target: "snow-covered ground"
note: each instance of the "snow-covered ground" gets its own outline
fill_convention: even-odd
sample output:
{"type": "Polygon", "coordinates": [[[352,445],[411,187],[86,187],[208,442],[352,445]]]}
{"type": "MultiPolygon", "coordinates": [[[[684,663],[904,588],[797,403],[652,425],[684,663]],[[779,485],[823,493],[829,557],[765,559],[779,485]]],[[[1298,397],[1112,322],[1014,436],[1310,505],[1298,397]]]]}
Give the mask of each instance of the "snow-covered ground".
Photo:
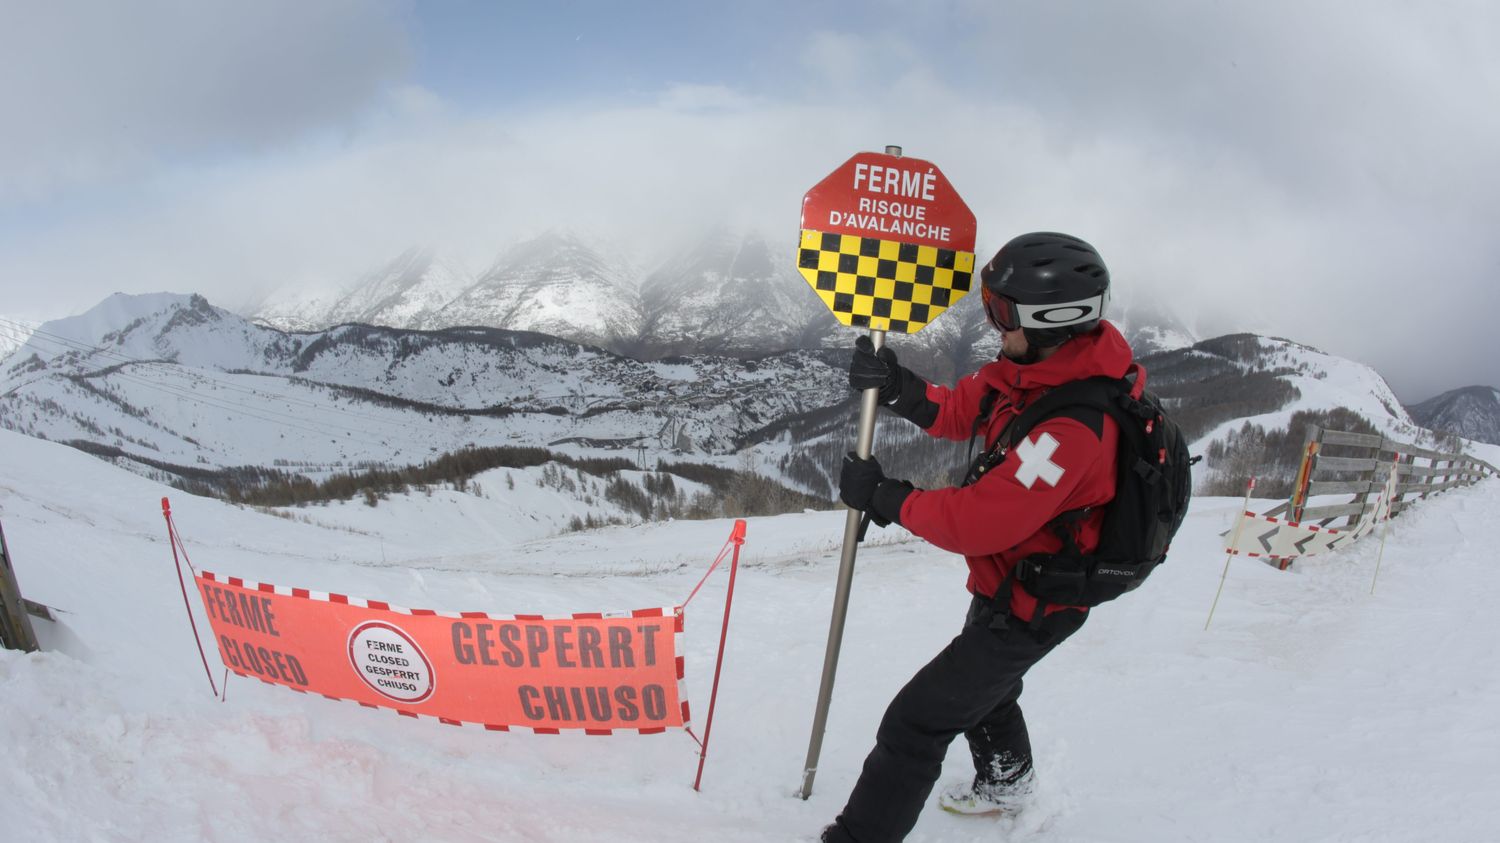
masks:
{"type": "MultiPolygon", "coordinates": [[[[962,561],[887,529],[861,550],[827,737],[812,799],[796,799],[824,651],[843,517],[835,511],[750,520],[703,789],[691,790],[697,747],[687,735],[546,736],[450,727],[232,678],[224,704],[212,699],[184,615],[158,500],[168,494],[193,562],[216,572],[433,608],[511,613],[637,608],[681,601],[726,539],[730,522],[680,522],[561,535],[542,512],[556,504],[535,483],[480,477],[485,497],[444,493],[267,514],[183,495],[64,447],[0,431],[0,515],[26,596],[60,609],[59,624],[37,623],[45,653],[0,652],[0,814],[5,840],[807,841],[842,807],[890,695],[955,632],[967,602],[962,561]]],[[[1375,594],[1369,593],[1381,544],[1377,537],[1286,572],[1236,558],[1210,629],[1203,627],[1224,563],[1219,539],[1240,501],[1199,498],[1167,565],[1139,592],[1099,610],[1079,634],[1032,671],[1024,698],[1042,777],[1037,804],[1014,820],[958,818],[928,806],[911,841],[1495,840],[1500,821],[1500,649],[1492,608],[1500,597],[1492,550],[1500,543],[1500,484],[1491,482],[1429,500],[1390,524],[1375,594]]],[[[718,574],[687,609],[688,697],[702,726],[727,578],[718,574]]],[[[962,778],[969,762],[961,742],[950,753],[944,776],[962,778]]]]}

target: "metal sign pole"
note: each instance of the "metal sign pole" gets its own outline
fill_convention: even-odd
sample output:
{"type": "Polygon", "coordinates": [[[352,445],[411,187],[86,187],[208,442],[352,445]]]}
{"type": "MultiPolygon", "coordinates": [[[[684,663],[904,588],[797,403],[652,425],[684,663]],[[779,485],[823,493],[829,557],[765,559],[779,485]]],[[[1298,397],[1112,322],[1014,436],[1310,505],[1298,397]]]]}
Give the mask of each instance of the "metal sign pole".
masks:
{"type": "MultiPolygon", "coordinates": [[[[822,676],[807,758],[805,764],[800,796],[804,801],[810,797],[827,721],[848,605],[863,513],[851,508],[847,514],[843,546],[822,676]]],[[[868,459],[872,452],[875,421],[879,398],[879,388],[871,388],[862,392],[855,453],[862,459],[868,459]]],[[[886,331],[872,330],[870,334],[876,352],[884,346],[886,331]]]]}

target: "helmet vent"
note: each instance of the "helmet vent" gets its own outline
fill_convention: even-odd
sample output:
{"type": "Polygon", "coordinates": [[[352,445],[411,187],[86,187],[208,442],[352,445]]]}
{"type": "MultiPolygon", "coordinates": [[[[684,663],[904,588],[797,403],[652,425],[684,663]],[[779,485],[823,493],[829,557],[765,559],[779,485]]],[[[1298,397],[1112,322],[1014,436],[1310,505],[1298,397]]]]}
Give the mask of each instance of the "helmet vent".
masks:
{"type": "Polygon", "coordinates": [[[1073,268],[1075,272],[1088,275],[1093,278],[1101,277],[1104,273],[1104,268],[1096,264],[1082,264],[1073,268]]]}
{"type": "Polygon", "coordinates": [[[1049,258],[1034,260],[1031,264],[1032,267],[1037,268],[1045,267],[1053,263],[1055,259],[1049,258]]]}

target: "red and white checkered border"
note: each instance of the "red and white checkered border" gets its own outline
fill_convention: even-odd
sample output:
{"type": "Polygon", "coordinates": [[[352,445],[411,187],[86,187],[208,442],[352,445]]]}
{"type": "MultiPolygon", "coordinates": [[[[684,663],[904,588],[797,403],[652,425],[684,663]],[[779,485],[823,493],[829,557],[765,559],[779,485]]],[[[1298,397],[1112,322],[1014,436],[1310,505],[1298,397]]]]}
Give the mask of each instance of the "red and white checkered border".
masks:
{"type": "Polygon", "coordinates": [[[1295,521],[1284,521],[1276,517],[1261,515],[1250,511],[1246,511],[1245,516],[1262,520],[1271,523],[1277,523],[1302,529],[1306,529],[1315,532],[1324,532],[1332,534],[1339,534],[1348,531],[1343,530],[1328,528],[1317,525],[1305,524],[1295,521]]]}
{"type": "MultiPolygon", "coordinates": [[[[481,612],[458,612],[406,608],[381,601],[247,580],[235,576],[220,577],[206,570],[197,573],[202,579],[239,588],[284,596],[342,604],[414,616],[432,616],[456,619],[483,619],[503,621],[532,621],[624,618],[673,617],[678,693],[683,723],[682,727],[644,727],[639,729],[560,728],[519,726],[463,721],[324,694],[315,694],[330,700],[354,702],[365,708],[393,710],[402,717],[433,720],[451,726],[477,726],[489,731],[514,732],[555,735],[565,732],[582,732],[587,735],[611,735],[617,732],[632,732],[644,735],[665,733],[670,728],[681,728],[691,732],[690,706],[686,696],[684,642],[685,613],[682,606],[660,607],[613,612],[588,612],[550,615],[536,614],[503,615],[481,612]]],[[[304,694],[314,693],[277,682],[225,665],[233,674],[304,694]]]]}
{"type": "MultiPolygon", "coordinates": [[[[1272,516],[1266,516],[1246,510],[1244,516],[1271,523],[1309,530],[1313,532],[1322,532],[1334,535],[1342,534],[1349,531],[1323,527],[1294,521],[1284,521],[1272,516]]],[[[1225,551],[1231,555],[1240,555],[1252,558],[1260,558],[1275,562],[1307,556],[1319,555],[1314,553],[1286,556],[1248,552],[1244,552],[1231,548],[1225,551]]]]}

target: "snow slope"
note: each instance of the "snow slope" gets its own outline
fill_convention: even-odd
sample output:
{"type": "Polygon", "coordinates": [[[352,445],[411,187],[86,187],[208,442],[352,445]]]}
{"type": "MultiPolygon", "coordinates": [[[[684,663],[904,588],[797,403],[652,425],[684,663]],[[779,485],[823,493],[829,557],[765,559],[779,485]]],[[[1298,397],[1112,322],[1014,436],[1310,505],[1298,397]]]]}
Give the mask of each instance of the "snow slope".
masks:
{"type": "MultiPolygon", "coordinates": [[[[1255,343],[1254,356],[1241,352],[1241,358],[1229,361],[1244,373],[1272,373],[1299,391],[1301,396],[1274,412],[1230,418],[1194,442],[1195,451],[1248,423],[1257,424],[1267,429],[1285,429],[1296,412],[1344,408],[1362,415],[1384,434],[1400,440],[1411,442],[1426,435],[1412,420],[1382,376],[1371,367],[1285,339],[1248,335],[1219,338],[1211,343],[1237,339],[1255,343]]],[[[1207,356],[1204,352],[1190,349],[1186,353],[1207,356]]]]}
{"type": "MultiPolygon", "coordinates": [[[[38,623],[46,653],[1,652],[0,809],[10,841],[130,840],[809,841],[843,804],[889,696],[955,632],[966,604],[962,561],[887,529],[861,550],[827,738],[812,799],[797,799],[832,601],[842,515],[822,512],[750,520],[703,791],[690,790],[697,748],[685,734],[604,737],[501,734],[449,727],[234,679],[223,704],[212,699],[184,615],[158,502],[170,490],[68,448],[0,430],[0,513],[25,595],[62,611],[60,624],[38,623]]],[[[1436,497],[1391,524],[1376,594],[1369,593],[1380,544],[1372,539],[1288,573],[1236,559],[1210,630],[1203,624],[1224,564],[1218,541],[1239,501],[1199,498],[1165,568],[1140,591],[1097,611],[1087,626],[1028,676],[1026,703],[1043,782],[1036,806],[1014,820],[956,818],[928,806],[911,841],[1492,840],[1500,822],[1500,735],[1500,642],[1489,619],[1500,592],[1491,549],[1500,543],[1500,483],[1436,497]]],[[[174,512],[195,564],[218,572],[435,608],[513,613],[635,608],[683,599],[727,536],[729,522],[679,522],[559,536],[543,517],[558,504],[533,483],[482,477],[486,497],[445,494],[266,514],[172,493],[174,512]]],[[[688,696],[702,725],[726,579],[718,575],[687,609],[688,696]]],[[[962,777],[968,761],[961,742],[949,755],[944,778],[962,777]]]]}

